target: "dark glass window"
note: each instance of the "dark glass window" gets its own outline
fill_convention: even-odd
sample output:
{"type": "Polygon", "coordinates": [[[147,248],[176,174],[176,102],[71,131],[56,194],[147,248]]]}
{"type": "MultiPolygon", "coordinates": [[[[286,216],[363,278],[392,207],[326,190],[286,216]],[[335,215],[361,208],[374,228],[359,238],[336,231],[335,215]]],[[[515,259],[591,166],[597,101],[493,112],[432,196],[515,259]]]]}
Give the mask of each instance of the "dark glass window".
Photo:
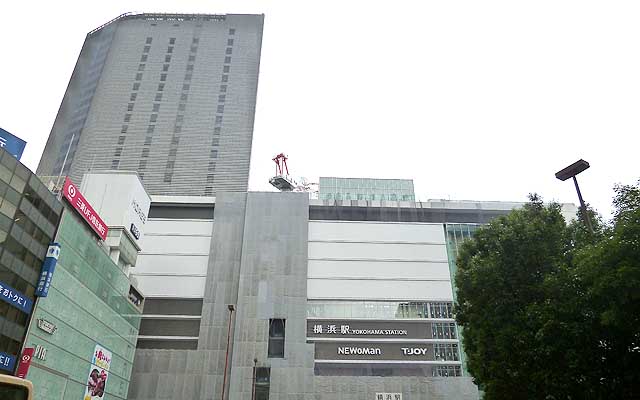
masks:
{"type": "Polygon", "coordinates": [[[235,35],[235,28],[231,28],[230,30],[229,28],[229,35],[235,35]]]}
{"type": "Polygon", "coordinates": [[[270,378],[270,367],[257,367],[255,373],[256,374],[255,381],[255,400],[269,400],[270,378]]]}
{"type": "Polygon", "coordinates": [[[268,358],[284,358],[285,336],[285,319],[269,319],[269,331],[268,354],[268,358]]]}
{"type": "Polygon", "coordinates": [[[173,45],[174,43],[175,45],[176,38],[170,38],[169,40],[169,44],[173,45]]]}
{"type": "Polygon", "coordinates": [[[147,37],[146,40],[146,44],[151,44],[152,42],[152,37],[147,37]]]}
{"type": "Polygon", "coordinates": [[[228,39],[227,44],[227,46],[232,46],[234,43],[234,39],[228,39]]]}

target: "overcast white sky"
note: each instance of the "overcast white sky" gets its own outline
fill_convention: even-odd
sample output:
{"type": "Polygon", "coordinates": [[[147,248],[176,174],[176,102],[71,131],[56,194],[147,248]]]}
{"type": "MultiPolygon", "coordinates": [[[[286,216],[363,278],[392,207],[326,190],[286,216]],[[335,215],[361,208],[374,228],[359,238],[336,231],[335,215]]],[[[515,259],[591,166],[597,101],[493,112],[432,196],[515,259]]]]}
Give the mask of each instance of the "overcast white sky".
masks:
{"type": "Polygon", "coordinates": [[[556,181],[554,172],[582,157],[592,166],[578,177],[586,200],[608,216],[614,183],[634,183],[640,176],[638,152],[640,120],[640,1],[376,1],[334,0],[315,1],[68,1],[56,2],[9,1],[1,3],[0,126],[29,142],[22,160],[32,169],[36,167],[87,32],[126,11],[266,14],[250,183],[251,190],[272,190],[267,180],[275,172],[271,157],[280,152],[288,153],[291,174],[315,179],[319,176],[413,178],[419,199],[437,198],[524,201],[528,192],[538,192],[546,199],[578,203],[573,183],[556,181]]]}

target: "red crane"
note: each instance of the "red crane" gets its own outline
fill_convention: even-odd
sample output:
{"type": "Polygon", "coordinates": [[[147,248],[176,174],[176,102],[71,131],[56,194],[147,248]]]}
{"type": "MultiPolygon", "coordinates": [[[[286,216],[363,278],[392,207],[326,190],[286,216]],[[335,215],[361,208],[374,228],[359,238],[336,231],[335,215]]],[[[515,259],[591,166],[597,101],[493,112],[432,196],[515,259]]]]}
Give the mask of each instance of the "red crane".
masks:
{"type": "Polygon", "coordinates": [[[281,153],[276,156],[276,157],[272,159],[275,162],[276,166],[276,176],[280,176],[284,175],[282,170],[286,171],[286,174],[288,177],[289,173],[287,165],[287,161],[288,157],[282,153],[281,153]]]}

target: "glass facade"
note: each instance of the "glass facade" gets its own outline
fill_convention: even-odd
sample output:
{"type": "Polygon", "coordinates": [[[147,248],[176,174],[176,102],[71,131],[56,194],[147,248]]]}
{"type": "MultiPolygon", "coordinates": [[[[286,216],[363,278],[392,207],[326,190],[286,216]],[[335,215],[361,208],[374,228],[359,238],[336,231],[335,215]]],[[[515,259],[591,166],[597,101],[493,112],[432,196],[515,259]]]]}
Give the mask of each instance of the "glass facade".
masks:
{"type": "Polygon", "coordinates": [[[396,201],[415,201],[415,197],[413,181],[404,179],[382,179],[360,178],[351,178],[319,177],[319,198],[322,200],[373,200],[396,201]]]}
{"type": "Polygon", "coordinates": [[[404,302],[372,301],[338,301],[308,300],[307,305],[307,318],[353,318],[376,319],[385,319],[389,320],[398,319],[418,319],[422,318],[443,319],[453,319],[453,304],[450,302],[404,302]]]}
{"type": "MultiPolygon", "coordinates": [[[[0,284],[5,288],[10,287],[26,299],[35,301],[34,295],[42,264],[49,244],[54,237],[63,207],[37,177],[8,152],[0,149],[0,284]]],[[[20,309],[3,297],[4,301],[0,301],[0,352],[18,358],[30,318],[28,312],[20,309]]],[[[9,369],[0,369],[0,373],[11,374],[9,369]]]]}
{"type": "Polygon", "coordinates": [[[105,388],[105,397],[109,399],[126,399],[134,357],[136,340],[140,324],[140,311],[128,298],[130,286],[129,279],[118,265],[113,262],[88,226],[80,218],[73,209],[68,208],[61,221],[56,240],[62,247],[48,297],[40,299],[35,311],[32,324],[26,342],[27,347],[45,348],[46,357],[38,358],[37,350],[27,377],[33,382],[36,389],[35,399],[52,399],[75,400],[84,398],[95,348],[98,344],[112,353],[111,361],[105,388]],[[45,329],[40,328],[40,321],[44,321],[45,329]],[[51,332],[51,325],[56,328],[51,332]]]}

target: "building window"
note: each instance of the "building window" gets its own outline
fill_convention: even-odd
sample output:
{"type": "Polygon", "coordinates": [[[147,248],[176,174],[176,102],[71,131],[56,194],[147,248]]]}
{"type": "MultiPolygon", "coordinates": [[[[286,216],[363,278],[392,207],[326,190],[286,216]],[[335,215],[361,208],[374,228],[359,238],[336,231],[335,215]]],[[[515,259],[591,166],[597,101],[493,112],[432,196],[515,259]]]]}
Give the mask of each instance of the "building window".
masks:
{"type": "Polygon", "coordinates": [[[269,331],[268,354],[268,358],[284,358],[285,336],[285,319],[269,319],[269,331]]]}
{"type": "Polygon", "coordinates": [[[192,64],[188,64],[186,68],[187,71],[193,71],[194,67],[194,65],[192,64]]]}
{"type": "Polygon", "coordinates": [[[142,158],[148,158],[149,156],[149,150],[150,152],[149,148],[143,148],[141,155],[142,158]]]}
{"type": "Polygon", "coordinates": [[[133,85],[133,89],[131,90],[135,91],[139,90],[140,86],[140,83],[139,82],[135,82],[133,85]]]}
{"type": "Polygon", "coordinates": [[[221,132],[221,127],[214,127],[214,134],[220,134],[221,132]]]}
{"type": "Polygon", "coordinates": [[[229,47],[227,48],[226,49],[225,54],[230,55],[232,54],[232,49],[233,48],[229,47]]]}
{"type": "Polygon", "coordinates": [[[196,46],[191,46],[190,51],[193,53],[197,52],[197,48],[199,47],[196,46]]]}
{"type": "Polygon", "coordinates": [[[164,83],[160,83],[158,86],[157,91],[163,91],[165,86],[165,84],[164,83]]]}
{"type": "Polygon", "coordinates": [[[192,74],[191,73],[187,73],[184,78],[185,81],[190,81],[192,77],[192,74]]]}
{"type": "Polygon", "coordinates": [[[156,114],[151,114],[150,118],[150,122],[156,122],[157,120],[158,115],[156,114]]]}
{"type": "Polygon", "coordinates": [[[189,91],[190,87],[190,85],[188,84],[183,84],[182,90],[185,91],[189,91]]]}
{"type": "Polygon", "coordinates": [[[224,63],[226,64],[230,64],[231,62],[231,57],[227,56],[226,58],[225,56],[224,63]]]}
{"type": "Polygon", "coordinates": [[[185,116],[180,114],[176,116],[176,122],[183,122],[184,118],[184,117],[185,116]]]}
{"type": "Polygon", "coordinates": [[[120,145],[124,144],[126,137],[124,136],[120,136],[119,135],[117,144],[120,145]]]}
{"type": "Polygon", "coordinates": [[[169,63],[171,61],[171,57],[170,55],[166,55],[165,58],[165,63],[169,63]]]}
{"type": "Polygon", "coordinates": [[[129,103],[127,109],[127,111],[133,111],[134,107],[134,103],[129,103]]]}
{"type": "Polygon", "coordinates": [[[150,50],[150,46],[145,46],[143,50],[144,53],[148,53],[150,50]]]}
{"type": "Polygon", "coordinates": [[[219,144],[219,137],[213,137],[212,142],[212,146],[218,146],[219,144]]]}
{"type": "Polygon", "coordinates": [[[172,53],[173,51],[173,46],[169,46],[167,49],[167,53],[172,53]]]}
{"type": "Polygon", "coordinates": [[[159,103],[155,103],[154,102],[152,111],[154,112],[158,112],[160,108],[160,104],[159,103]]]}
{"type": "Polygon", "coordinates": [[[224,111],[224,105],[218,105],[217,108],[217,112],[219,113],[223,113],[224,111]]]}
{"type": "Polygon", "coordinates": [[[146,40],[146,44],[151,44],[152,42],[152,37],[147,37],[146,40]]]}
{"type": "Polygon", "coordinates": [[[221,124],[223,119],[222,116],[218,115],[217,115],[215,119],[215,123],[217,124],[221,124]]]}
{"type": "Polygon", "coordinates": [[[205,189],[204,194],[208,196],[211,195],[213,195],[213,187],[209,186],[206,186],[205,189]]]}
{"type": "Polygon", "coordinates": [[[196,58],[196,56],[194,55],[190,55],[188,59],[189,62],[194,62],[196,58]]]}
{"type": "Polygon", "coordinates": [[[130,122],[132,114],[125,114],[124,118],[124,122],[130,122]]]}
{"type": "Polygon", "coordinates": [[[177,149],[175,148],[171,148],[168,155],[171,157],[175,157],[177,154],[177,149]]]}
{"type": "Polygon", "coordinates": [[[194,44],[198,44],[199,42],[199,38],[194,37],[192,40],[193,45],[194,44]]]}
{"type": "Polygon", "coordinates": [[[223,66],[223,73],[229,73],[230,69],[230,66],[226,65],[227,66],[223,66]]]}
{"type": "Polygon", "coordinates": [[[255,395],[255,400],[269,400],[270,382],[270,367],[257,367],[256,370],[255,395]]]}
{"type": "Polygon", "coordinates": [[[228,75],[222,75],[222,82],[228,82],[228,75]]]}
{"type": "Polygon", "coordinates": [[[169,68],[169,65],[171,64],[163,64],[163,72],[167,72],[169,68]]]}
{"type": "Polygon", "coordinates": [[[183,103],[181,103],[180,105],[179,103],[178,110],[181,111],[185,111],[186,107],[187,106],[183,103]]]}
{"type": "Polygon", "coordinates": [[[167,77],[167,74],[166,73],[162,73],[160,76],[160,80],[162,81],[166,81],[167,77]]]}
{"type": "Polygon", "coordinates": [[[180,100],[182,101],[186,101],[188,99],[188,95],[187,93],[183,93],[181,96],[180,100]]]}
{"type": "Polygon", "coordinates": [[[111,169],[118,169],[120,160],[112,160],[111,169]]]}
{"type": "Polygon", "coordinates": [[[227,85],[221,85],[220,88],[220,92],[224,92],[223,93],[227,92],[227,85]]]}
{"type": "Polygon", "coordinates": [[[152,141],[152,136],[149,136],[145,137],[145,140],[144,145],[148,146],[151,145],[152,141]]]}
{"type": "Polygon", "coordinates": [[[155,101],[161,101],[162,99],[163,94],[161,93],[157,93],[155,97],[155,101]]]}
{"type": "Polygon", "coordinates": [[[114,152],[114,156],[116,157],[120,157],[122,154],[123,148],[121,147],[116,147],[114,152]]]}
{"type": "Polygon", "coordinates": [[[138,71],[144,71],[145,69],[145,64],[139,64],[139,68],[138,71]]]}
{"type": "Polygon", "coordinates": [[[225,102],[226,98],[226,95],[219,95],[218,101],[221,102],[225,102]]]}
{"type": "Polygon", "coordinates": [[[174,128],[174,133],[180,133],[182,129],[182,126],[180,125],[176,125],[174,128]]]}
{"type": "Polygon", "coordinates": [[[153,133],[155,129],[155,125],[149,125],[147,131],[147,133],[153,133]]]}
{"type": "Polygon", "coordinates": [[[172,177],[172,173],[165,173],[164,178],[164,182],[167,183],[171,183],[172,177]]]}
{"type": "Polygon", "coordinates": [[[232,46],[234,43],[234,39],[228,39],[227,42],[227,46],[232,46]]]}
{"type": "Polygon", "coordinates": [[[122,125],[121,133],[126,133],[128,129],[128,125],[122,125]]]}
{"type": "Polygon", "coordinates": [[[141,73],[137,73],[135,79],[137,81],[141,81],[142,77],[143,74],[141,73]]]}
{"type": "Polygon", "coordinates": [[[175,165],[175,161],[171,160],[172,161],[167,161],[166,168],[167,169],[173,169],[175,165]]]}
{"type": "Polygon", "coordinates": [[[169,44],[173,45],[174,43],[175,45],[176,38],[170,38],[169,40],[169,44]]]}
{"type": "Polygon", "coordinates": [[[139,169],[146,169],[147,164],[147,160],[141,160],[139,163],[139,169]]]}
{"type": "Polygon", "coordinates": [[[235,28],[231,28],[230,30],[229,28],[229,35],[235,35],[235,28]]]}
{"type": "Polygon", "coordinates": [[[147,54],[143,54],[141,57],[140,63],[141,62],[146,62],[148,60],[148,56],[147,54]]]}
{"type": "Polygon", "coordinates": [[[137,93],[132,93],[130,97],[130,101],[132,101],[132,102],[136,100],[137,96],[137,93]]]}

